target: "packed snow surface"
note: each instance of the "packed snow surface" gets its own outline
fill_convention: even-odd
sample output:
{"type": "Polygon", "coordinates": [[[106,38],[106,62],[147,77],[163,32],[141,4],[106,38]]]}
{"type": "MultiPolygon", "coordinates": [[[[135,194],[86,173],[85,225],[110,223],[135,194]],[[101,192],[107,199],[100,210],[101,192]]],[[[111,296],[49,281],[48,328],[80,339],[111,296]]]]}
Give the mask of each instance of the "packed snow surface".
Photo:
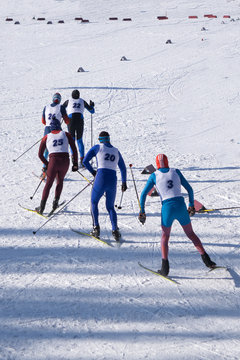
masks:
{"type": "MultiPolygon", "coordinates": [[[[219,265],[229,266],[229,270],[219,269],[209,273],[192,243],[186,237],[178,223],[174,222],[169,247],[170,276],[180,284],[174,284],[142,269],[138,262],[156,270],[161,267],[160,226],[161,203],[157,197],[148,197],[146,204],[147,221],[143,227],[138,220],[139,206],[129,165],[131,164],[139,197],[149,175],[140,174],[146,165],[154,164],[157,153],[166,153],[170,166],[181,170],[194,189],[195,198],[208,209],[240,206],[240,89],[239,57],[240,53],[240,0],[135,0],[129,1],[105,0],[31,0],[13,1],[1,0],[0,9],[0,94],[1,186],[0,313],[0,360],[108,360],[112,359],[187,360],[238,360],[240,356],[240,267],[239,263],[240,209],[230,209],[195,215],[192,219],[193,227],[212,259],[219,265]],[[80,236],[71,231],[70,227],[87,232],[91,230],[90,199],[90,185],[44,226],[46,219],[20,208],[17,203],[33,208],[39,205],[43,186],[34,194],[40,180],[34,174],[40,175],[42,165],[38,157],[38,147],[44,128],[41,119],[43,107],[50,103],[54,92],[61,92],[63,102],[70,97],[73,89],[78,89],[85,100],[95,102],[95,115],[85,112],[84,144],[87,152],[91,146],[91,134],[94,143],[98,143],[98,133],[103,130],[110,132],[112,144],[120,149],[128,170],[128,189],[122,198],[122,209],[117,209],[119,226],[124,242],[118,249],[112,238],[110,222],[103,197],[99,205],[102,238],[110,241],[115,247],[109,247],[91,238],[80,236]],[[81,17],[89,22],[76,21],[74,17],[81,17]],[[157,16],[167,16],[166,20],[158,20],[157,16]],[[124,55],[128,61],[120,61],[124,55]],[[108,20],[115,16],[119,20],[108,20]],[[77,72],[81,66],[85,71],[77,72]]],[[[86,180],[70,168],[65,179],[62,200],[69,201],[87,185],[86,180]]],[[[121,179],[118,171],[118,188],[116,206],[121,202],[121,179]]],[[[50,212],[54,193],[54,186],[49,197],[46,210],[50,212]]],[[[79,170],[87,179],[92,180],[92,175],[85,170],[79,170]]],[[[188,205],[187,193],[183,188],[183,194],[188,205]]]]}

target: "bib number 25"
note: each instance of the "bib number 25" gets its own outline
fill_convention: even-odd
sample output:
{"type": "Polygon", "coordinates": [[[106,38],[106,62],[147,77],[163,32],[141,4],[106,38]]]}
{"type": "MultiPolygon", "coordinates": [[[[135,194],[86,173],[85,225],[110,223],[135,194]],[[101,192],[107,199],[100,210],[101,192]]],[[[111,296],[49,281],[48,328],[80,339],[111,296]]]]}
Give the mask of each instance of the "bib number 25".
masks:
{"type": "Polygon", "coordinates": [[[54,147],[59,146],[61,146],[63,143],[63,139],[59,139],[57,140],[53,140],[53,145],[54,147]]]}

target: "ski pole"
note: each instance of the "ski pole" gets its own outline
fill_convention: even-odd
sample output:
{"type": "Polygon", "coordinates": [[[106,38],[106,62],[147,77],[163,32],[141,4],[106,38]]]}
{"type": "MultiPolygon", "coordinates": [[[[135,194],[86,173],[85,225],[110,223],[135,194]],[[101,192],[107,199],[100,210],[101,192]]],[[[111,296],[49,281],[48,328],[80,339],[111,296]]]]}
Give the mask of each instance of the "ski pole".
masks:
{"type": "Polygon", "coordinates": [[[91,148],[93,145],[93,117],[91,113],[91,148]]]}
{"type": "Polygon", "coordinates": [[[51,220],[57,215],[72,201],[81,193],[91,184],[93,183],[90,182],[72,198],[61,208],[52,216],[40,226],[37,230],[33,231],[34,236],[41,228],[42,228],[51,220]]]}
{"type": "Polygon", "coordinates": [[[14,163],[16,161],[21,157],[32,148],[38,143],[42,140],[42,138],[40,139],[29,148],[15,159],[13,159],[14,163]]]}
{"type": "Polygon", "coordinates": [[[76,171],[89,183],[91,183],[91,181],[84,176],[79,170],[76,171]]]}
{"type": "Polygon", "coordinates": [[[40,182],[37,187],[32,196],[30,196],[30,199],[34,199],[33,198],[40,186],[44,179],[42,178],[40,182]]]}
{"type": "Polygon", "coordinates": [[[138,204],[141,212],[141,210],[140,202],[139,198],[136,185],[132,169],[132,164],[129,165],[130,168],[132,177],[135,190],[138,202],[138,204]]]}
{"type": "Polygon", "coordinates": [[[204,208],[203,210],[203,208],[197,211],[196,212],[196,213],[200,213],[209,212],[221,210],[237,209],[239,209],[240,207],[238,206],[236,207],[228,207],[222,208],[210,209],[206,209],[204,208]]]}
{"type": "Polygon", "coordinates": [[[119,208],[117,209],[122,209],[121,203],[122,205],[123,193],[124,193],[122,190],[121,199],[120,197],[120,202],[119,206],[115,205],[115,207],[119,208]]]}

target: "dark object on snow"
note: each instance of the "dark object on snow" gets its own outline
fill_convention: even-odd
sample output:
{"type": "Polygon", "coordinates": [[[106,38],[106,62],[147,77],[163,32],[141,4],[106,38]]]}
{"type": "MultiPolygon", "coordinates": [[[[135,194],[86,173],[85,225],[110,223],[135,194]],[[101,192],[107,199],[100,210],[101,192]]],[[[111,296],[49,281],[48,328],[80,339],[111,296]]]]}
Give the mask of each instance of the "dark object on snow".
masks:
{"type": "Polygon", "coordinates": [[[109,20],[118,20],[118,17],[110,17],[109,20]]]}
{"type": "Polygon", "coordinates": [[[202,27],[201,31],[206,31],[206,28],[204,27],[202,27]]]}
{"type": "Polygon", "coordinates": [[[36,19],[39,21],[44,21],[46,19],[44,17],[40,17],[36,19]]]}
{"type": "Polygon", "coordinates": [[[64,23],[64,20],[59,20],[58,23],[61,24],[59,23],[64,23]]]}
{"type": "Polygon", "coordinates": [[[48,21],[47,24],[52,24],[52,21],[48,21]]]}
{"type": "Polygon", "coordinates": [[[13,21],[13,19],[11,18],[6,18],[5,21],[13,21]]]}
{"type": "Polygon", "coordinates": [[[13,24],[18,25],[21,23],[19,21],[14,21],[16,22],[13,24]]]}
{"type": "Polygon", "coordinates": [[[147,166],[146,166],[142,172],[140,173],[145,174],[151,174],[156,171],[155,167],[151,164],[147,166]]]}
{"type": "Polygon", "coordinates": [[[160,20],[166,20],[169,18],[166,16],[158,16],[157,19],[160,20]]]}
{"type": "Polygon", "coordinates": [[[166,41],[166,44],[172,44],[172,41],[170,39],[166,41]]]}
{"type": "Polygon", "coordinates": [[[121,61],[127,61],[127,58],[124,56],[122,56],[120,60],[121,61]]]}
{"type": "Polygon", "coordinates": [[[85,23],[89,23],[89,20],[87,19],[82,19],[82,21],[80,22],[85,23]]]}
{"type": "Polygon", "coordinates": [[[77,72],[85,72],[85,70],[81,67],[80,66],[77,72]]]}
{"type": "Polygon", "coordinates": [[[159,195],[156,189],[154,189],[150,196],[153,197],[159,196],[159,195]]]}
{"type": "Polygon", "coordinates": [[[83,19],[82,17],[75,17],[75,20],[80,21],[84,20],[83,19]]]}

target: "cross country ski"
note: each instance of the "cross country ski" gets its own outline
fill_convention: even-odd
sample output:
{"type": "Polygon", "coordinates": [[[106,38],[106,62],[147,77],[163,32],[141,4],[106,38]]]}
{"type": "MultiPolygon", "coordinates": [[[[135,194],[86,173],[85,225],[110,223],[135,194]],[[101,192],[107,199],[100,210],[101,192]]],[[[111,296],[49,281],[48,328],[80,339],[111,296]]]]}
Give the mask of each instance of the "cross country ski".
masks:
{"type": "Polygon", "coordinates": [[[166,276],[165,276],[156,271],[149,268],[143,265],[139,262],[138,263],[140,267],[141,267],[149,272],[153,273],[155,275],[159,276],[164,279],[165,279],[175,284],[176,284],[180,285],[181,284],[170,277],[166,276]]]}
{"type": "Polygon", "coordinates": [[[44,218],[46,218],[49,216],[47,215],[41,214],[34,209],[32,209],[22,206],[19,202],[18,204],[21,208],[30,212],[31,212],[35,213],[44,218]]]}
{"type": "Polygon", "coordinates": [[[79,235],[90,237],[110,247],[114,247],[111,243],[107,241],[100,238],[94,236],[89,233],[84,232],[73,228],[71,227],[70,226],[71,231],[72,231],[78,234],[79,235]]]}

